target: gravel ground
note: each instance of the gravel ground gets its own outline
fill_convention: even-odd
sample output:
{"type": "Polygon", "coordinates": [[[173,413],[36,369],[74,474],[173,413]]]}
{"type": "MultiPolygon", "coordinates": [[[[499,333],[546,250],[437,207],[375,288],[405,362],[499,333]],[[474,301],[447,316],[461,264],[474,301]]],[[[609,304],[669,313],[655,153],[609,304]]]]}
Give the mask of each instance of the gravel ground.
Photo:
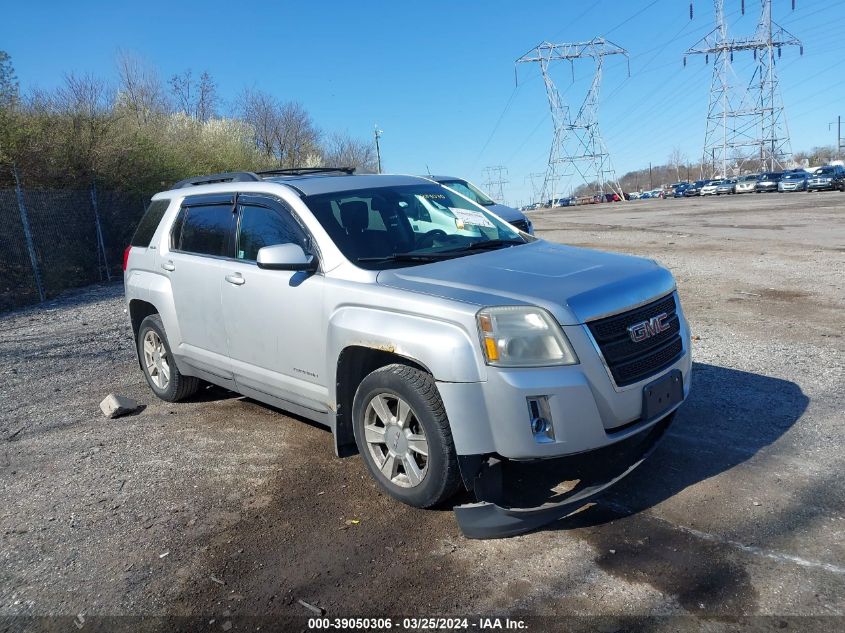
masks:
{"type": "MultiPolygon", "coordinates": [[[[0,315],[0,615],[8,626],[27,622],[12,616],[176,616],[198,616],[212,630],[245,627],[243,616],[313,616],[299,599],[323,609],[330,618],[357,615],[546,615],[532,629],[552,628],[564,616],[610,616],[609,632],[635,620],[642,630],[674,630],[687,620],[630,618],[696,615],[713,624],[748,616],[779,616],[762,622],[775,628],[792,625],[781,618],[815,616],[822,620],[797,620],[805,630],[811,621],[828,630],[845,627],[845,491],[841,486],[845,373],[843,362],[845,311],[845,195],[796,193],[669,201],[654,200],[533,213],[538,233],[546,239],[657,258],[674,272],[694,336],[695,373],[691,397],[652,458],[591,509],[534,533],[496,542],[463,540],[449,511],[417,511],[382,496],[358,458],[334,459],[329,432],[301,420],[214,387],[177,406],[157,401],[146,387],[134,356],[120,285],[90,288],[36,308],[0,315]],[[109,391],[124,394],[145,404],[141,413],[114,420],[103,419],[97,404],[109,391]]],[[[152,628],[168,629],[174,620],[155,620],[152,628]]]]}

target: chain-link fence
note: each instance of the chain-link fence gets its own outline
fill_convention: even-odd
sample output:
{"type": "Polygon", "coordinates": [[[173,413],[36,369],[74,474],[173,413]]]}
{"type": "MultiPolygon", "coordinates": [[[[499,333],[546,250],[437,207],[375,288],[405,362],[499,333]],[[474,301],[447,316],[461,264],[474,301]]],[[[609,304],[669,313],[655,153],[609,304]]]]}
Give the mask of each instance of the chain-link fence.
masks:
{"type": "Polygon", "coordinates": [[[94,185],[85,190],[32,190],[20,187],[9,190],[0,190],[0,311],[49,299],[67,289],[121,278],[123,252],[150,199],[149,195],[100,190],[94,185]]]}

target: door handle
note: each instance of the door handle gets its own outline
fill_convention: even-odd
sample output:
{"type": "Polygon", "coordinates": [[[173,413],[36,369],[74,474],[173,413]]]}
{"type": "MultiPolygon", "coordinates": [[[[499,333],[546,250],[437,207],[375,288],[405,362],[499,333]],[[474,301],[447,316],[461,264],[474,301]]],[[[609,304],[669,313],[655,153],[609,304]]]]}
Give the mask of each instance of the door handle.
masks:
{"type": "Polygon", "coordinates": [[[173,271],[175,270],[175,266],[172,261],[168,261],[166,262],[161,264],[161,268],[167,271],[173,271]]]}
{"type": "Polygon", "coordinates": [[[245,280],[241,274],[242,273],[236,273],[230,274],[225,276],[225,279],[228,283],[239,286],[245,284],[245,280]]]}

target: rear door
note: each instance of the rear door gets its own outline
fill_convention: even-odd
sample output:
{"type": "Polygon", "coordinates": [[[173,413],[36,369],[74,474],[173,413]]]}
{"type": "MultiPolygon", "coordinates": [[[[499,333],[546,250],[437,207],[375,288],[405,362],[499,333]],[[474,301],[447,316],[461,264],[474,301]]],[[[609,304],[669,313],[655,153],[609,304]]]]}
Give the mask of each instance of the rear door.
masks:
{"type": "Polygon", "coordinates": [[[257,397],[268,395],[320,412],[327,411],[326,364],[326,317],[323,308],[324,277],[318,273],[259,269],[256,263],[257,251],[264,246],[288,243],[299,244],[307,253],[316,254],[310,237],[289,208],[275,197],[255,194],[238,196],[238,226],[235,242],[235,258],[225,263],[222,306],[229,342],[228,349],[238,391],[257,397]]]}
{"type": "Polygon", "coordinates": [[[232,194],[187,197],[173,226],[169,253],[163,254],[161,268],[170,279],[178,322],[180,339],[173,351],[195,367],[219,377],[231,380],[232,373],[228,356],[227,339],[221,304],[221,289],[226,273],[226,262],[233,254],[234,235],[237,218],[232,194]]]}

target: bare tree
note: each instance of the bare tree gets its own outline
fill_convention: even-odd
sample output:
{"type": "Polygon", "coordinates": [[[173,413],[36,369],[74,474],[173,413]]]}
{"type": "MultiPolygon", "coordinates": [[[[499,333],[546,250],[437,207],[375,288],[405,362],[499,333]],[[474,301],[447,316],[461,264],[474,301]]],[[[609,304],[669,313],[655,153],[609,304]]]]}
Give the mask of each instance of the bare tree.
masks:
{"type": "Polygon", "coordinates": [[[261,154],[268,159],[276,158],[276,145],[277,131],[279,124],[278,115],[279,105],[274,96],[259,90],[247,89],[239,97],[236,108],[241,119],[252,127],[255,144],[261,154]]]}
{"type": "Polygon", "coordinates": [[[208,71],[202,73],[196,85],[192,77],[192,71],[189,69],[180,74],[173,75],[169,81],[170,90],[176,102],[176,109],[188,116],[203,122],[215,117],[218,99],[216,85],[208,71]]]}
{"type": "Polygon", "coordinates": [[[119,52],[117,59],[118,73],[120,81],[118,100],[135,118],[139,127],[149,122],[154,116],[168,112],[167,100],[160,80],[155,70],[150,67],[139,58],[124,52],[119,52]]]}
{"type": "Polygon", "coordinates": [[[182,111],[186,116],[193,116],[193,104],[191,96],[192,80],[192,71],[189,69],[180,74],[175,74],[169,80],[170,91],[176,103],[176,107],[178,111],[182,111]]]}
{"type": "Polygon", "coordinates": [[[676,146],[672,150],[669,157],[669,165],[675,169],[677,182],[681,180],[681,168],[687,164],[687,157],[680,148],[676,146]]]}
{"type": "Polygon", "coordinates": [[[282,167],[294,167],[311,165],[319,160],[319,133],[310,116],[303,106],[296,102],[280,103],[274,96],[259,90],[246,90],[239,99],[237,109],[241,118],[250,125],[253,131],[255,145],[264,157],[282,167]]]}
{"type": "Polygon", "coordinates": [[[375,149],[372,143],[351,137],[348,133],[333,133],[326,139],[323,149],[323,164],[327,166],[348,167],[354,167],[357,171],[367,173],[375,173],[377,170],[375,149]]]}
{"type": "Polygon", "coordinates": [[[319,153],[319,133],[310,116],[302,105],[297,102],[288,102],[281,105],[278,112],[277,145],[279,164],[284,167],[307,166],[319,153]]]}
{"type": "Polygon", "coordinates": [[[197,91],[196,106],[196,118],[201,121],[206,121],[216,116],[216,112],[218,101],[217,88],[216,83],[208,72],[204,71],[200,77],[197,91]]]}

